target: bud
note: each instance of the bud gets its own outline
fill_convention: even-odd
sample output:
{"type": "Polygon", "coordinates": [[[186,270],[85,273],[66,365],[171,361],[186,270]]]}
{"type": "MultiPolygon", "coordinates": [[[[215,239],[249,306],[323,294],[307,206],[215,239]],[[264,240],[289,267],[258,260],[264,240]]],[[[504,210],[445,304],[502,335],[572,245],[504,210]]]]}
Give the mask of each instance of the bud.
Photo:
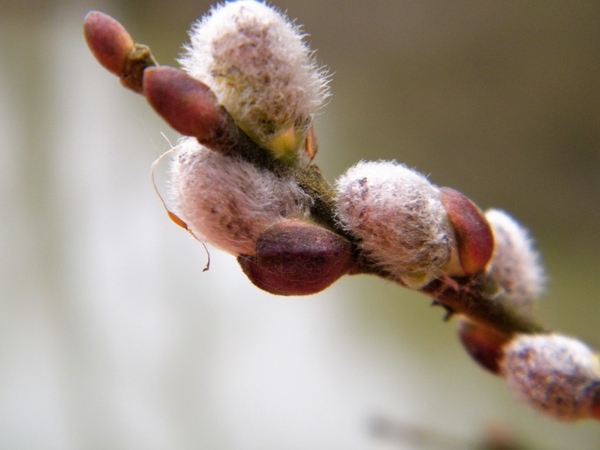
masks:
{"type": "Polygon", "coordinates": [[[296,183],[292,178],[277,175],[270,171],[258,167],[237,156],[224,154],[210,150],[198,143],[196,139],[187,137],[181,139],[174,153],[171,168],[170,192],[174,205],[174,211],[196,236],[234,255],[253,255],[257,239],[265,229],[287,218],[303,218],[309,215],[312,200],[296,183]]]}
{"type": "Polygon", "coordinates": [[[317,293],[323,290],[349,271],[353,263],[352,246],[349,241],[338,235],[317,225],[297,220],[289,220],[277,223],[263,232],[257,239],[255,256],[239,256],[238,261],[244,272],[257,287],[276,295],[308,295],[317,293]]]}
{"type": "Polygon", "coordinates": [[[93,54],[100,64],[116,76],[121,76],[124,70],[128,55],[133,49],[134,43],[131,37],[121,24],[106,14],[96,11],[91,11],[86,15],[83,26],[84,36],[89,47],[93,54]]]}
{"type": "Polygon", "coordinates": [[[460,192],[443,186],[440,190],[440,199],[448,214],[449,221],[453,227],[460,263],[465,275],[473,275],[484,271],[491,258],[494,248],[494,240],[490,226],[483,214],[476,205],[460,192]]]}
{"type": "Polygon", "coordinates": [[[143,80],[143,91],[144,95],[153,108],[176,130],[186,136],[195,136],[201,143],[214,141],[216,137],[223,134],[227,121],[227,115],[216,105],[216,99],[207,86],[184,72],[174,68],[164,66],[145,69],[143,80]]]}
{"type": "Polygon", "coordinates": [[[533,305],[534,300],[541,295],[545,279],[543,269],[539,262],[539,255],[533,250],[532,243],[526,230],[507,214],[501,211],[492,209],[486,212],[486,217],[492,227],[495,243],[495,251],[492,259],[490,272],[491,276],[504,291],[503,300],[518,308],[523,312],[529,312],[533,305]]]}
{"type": "Polygon", "coordinates": [[[313,54],[302,40],[303,34],[284,16],[265,4],[253,1],[238,1],[224,3],[212,9],[211,13],[194,25],[190,33],[191,42],[187,49],[187,55],[179,61],[187,72],[209,86],[240,128],[261,146],[271,151],[272,155],[290,165],[306,165],[313,156],[305,152],[306,141],[315,112],[322,104],[327,95],[326,78],[313,59],[313,54]]]}
{"type": "Polygon", "coordinates": [[[597,389],[592,401],[591,408],[591,414],[592,418],[598,421],[600,421],[600,389],[597,389]]]}
{"type": "Polygon", "coordinates": [[[89,46],[96,59],[108,70],[115,75],[119,76],[121,84],[137,93],[142,94],[143,75],[146,68],[158,65],[147,45],[135,44],[129,34],[121,24],[109,16],[103,13],[91,11],[84,20],[84,35],[89,46]]]}
{"type": "Polygon", "coordinates": [[[504,349],[505,356],[501,364],[501,370],[507,381],[509,387],[517,397],[537,410],[560,420],[569,421],[586,418],[598,418],[598,403],[600,399],[600,364],[597,355],[588,347],[579,341],[574,339],[555,334],[547,335],[517,335],[504,349]]]}
{"type": "Polygon", "coordinates": [[[493,329],[476,324],[463,319],[459,319],[458,324],[458,335],[463,346],[472,358],[484,368],[495,374],[501,374],[500,362],[504,354],[503,348],[509,339],[504,335],[499,333],[493,329]]]}
{"type": "Polygon", "coordinates": [[[412,288],[421,288],[442,274],[452,258],[454,240],[452,228],[445,209],[440,199],[440,191],[421,175],[396,162],[361,162],[351,168],[337,181],[337,216],[341,226],[358,239],[360,248],[370,256],[380,268],[389,273],[395,279],[412,288]]]}

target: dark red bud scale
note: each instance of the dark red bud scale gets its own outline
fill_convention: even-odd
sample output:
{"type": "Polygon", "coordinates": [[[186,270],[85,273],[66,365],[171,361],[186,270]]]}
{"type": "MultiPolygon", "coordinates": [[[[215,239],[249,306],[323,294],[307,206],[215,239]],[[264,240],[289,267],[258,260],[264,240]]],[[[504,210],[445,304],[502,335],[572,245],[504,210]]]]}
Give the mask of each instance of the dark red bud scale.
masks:
{"type": "Polygon", "coordinates": [[[354,262],[352,246],[346,239],[322,227],[297,220],[288,220],[276,224],[264,231],[257,240],[255,256],[239,256],[238,261],[244,272],[257,287],[276,295],[309,295],[322,291],[350,270],[354,262]]]}
{"type": "Polygon", "coordinates": [[[133,48],[134,43],[130,35],[121,24],[106,14],[96,11],[92,11],[85,16],[83,27],[85,39],[91,51],[100,64],[116,76],[121,76],[125,68],[125,65],[129,54],[133,48]]]}
{"type": "Polygon", "coordinates": [[[154,109],[160,115],[177,131],[183,135],[195,137],[202,143],[213,140],[219,132],[224,132],[227,122],[227,115],[218,105],[215,97],[207,86],[203,83],[180,70],[165,66],[147,68],[144,73],[143,84],[143,94],[154,109]]]}
{"type": "Polygon", "coordinates": [[[495,374],[500,374],[500,363],[501,359],[504,355],[503,349],[505,345],[510,339],[504,335],[485,327],[468,322],[464,320],[460,320],[458,326],[458,334],[463,346],[472,358],[483,367],[495,374]]]}
{"type": "Polygon", "coordinates": [[[591,414],[594,419],[600,421],[600,389],[597,389],[597,392],[595,396],[592,401],[591,410],[591,414]]]}
{"type": "Polygon", "coordinates": [[[465,275],[469,276],[484,271],[492,256],[494,249],[494,241],[492,229],[480,209],[470,200],[460,192],[443,186],[440,190],[440,199],[447,212],[449,220],[455,232],[460,262],[465,275]]]}

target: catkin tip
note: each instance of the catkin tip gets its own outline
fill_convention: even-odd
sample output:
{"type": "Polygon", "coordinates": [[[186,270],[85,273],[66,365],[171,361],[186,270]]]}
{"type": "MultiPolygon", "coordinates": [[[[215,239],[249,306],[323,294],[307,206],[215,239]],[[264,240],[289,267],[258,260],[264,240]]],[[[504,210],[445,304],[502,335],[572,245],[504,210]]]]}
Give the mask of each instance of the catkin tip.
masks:
{"type": "Polygon", "coordinates": [[[534,250],[532,242],[527,231],[511,217],[503,211],[492,209],[487,211],[485,215],[492,228],[495,242],[495,249],[491,262],[490,274],[501,287],[504,292],[503,300],[526,313],[531,312],[534,302],[543,292],[545,281],[544,269],[539,261],[539,254],[534,250]]]}

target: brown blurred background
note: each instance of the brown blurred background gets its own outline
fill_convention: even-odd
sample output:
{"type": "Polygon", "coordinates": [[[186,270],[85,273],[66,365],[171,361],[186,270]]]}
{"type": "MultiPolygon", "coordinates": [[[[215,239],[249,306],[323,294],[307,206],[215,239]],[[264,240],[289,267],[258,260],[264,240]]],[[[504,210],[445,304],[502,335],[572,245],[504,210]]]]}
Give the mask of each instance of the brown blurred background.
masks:
{"type": "MultiPolygon", "coordinates": [[[[3,212],[0,245],[0,448],[55,449],[337,449],[435,448],[400,437],[378,440],[367,431],[370,418],[377,416],[456,438],[468,448],[483,440],[488,429],[499,428],[534,449],[599,449],[600,427],[597,423],[557,424],[518,404],[500,379],[488,375],[468,359],[455,338],[454,325],[441,323],[442,312],[428,307],[428,299],[372,277],[346,278],[322,294],[307,298],[277,298],[257,290],[242,276],[233,258],[213,250],[211,271],[201,274],[206,258],[201,246],[168,221],[148,181],[149,165],[169,147],[161,131],[174,143],[177,135],[152,113],[144,99],[120,88],[118,81],[96,63],[84,45],[80,22],[90,8],[108,12],[124,24],[138,42],[148,43],[161,63],[174,65],[191,22],[209,9],[209,1],[0,1],[0,206],[3,212]]],[[[359,159],[396,159],[428,175],[432,182],[461,190],[483,207],[504,208],[531,230],[549,273],[548,292],[539,304],[539,314],[550,325],[600,348],[600,241],[600,3],[595,1],[548,2],[458,1],[356,1],[281,0],[272,3],[302,23],[320,62],[331,69],[333,97],[318,119],[320,150],[316,160],[331,181],[359,159]]]]}

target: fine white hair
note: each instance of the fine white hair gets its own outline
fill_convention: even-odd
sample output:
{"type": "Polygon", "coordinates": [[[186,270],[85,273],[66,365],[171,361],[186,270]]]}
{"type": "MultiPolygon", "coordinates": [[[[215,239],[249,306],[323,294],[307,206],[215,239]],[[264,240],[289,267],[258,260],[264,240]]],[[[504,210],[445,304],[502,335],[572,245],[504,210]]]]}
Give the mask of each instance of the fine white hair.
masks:
{"type": "Polygon", "coordinates": [[[600,376],[598,358],[589,347],[575,339],[555,334],[547,335],[517,335],[504,350],[505,355],[502,364],[502,372],[506,379],[509,387],[518,398],[539,411],[552,416],[557,419],[567,421],[590,417],[592,413],[591,409],[596,396],[600,393],[600,376]]]}
{"type": "Polygon", "coordinates": [[[439,198],[439,190],[420,174],[398,163],[389,161],[369,162],[362,161],[351,168],[337,181],[337,217],[341,225],[359,240],[359,246],[383,269],[399,280],[411,287],[420,288],[441,274],[441,270],[450,260],[453,241],[453,232],[445,210],[439,198]]]}
{"type": "Polygon", "coordinates": [[[544,288],[545,277],[543,269],[539,261],[539,255],[533,248],[532,242],[527,231],[510,216],[503,211],[492,209],[487,211],[485,215],[492,228],[495,242],[495,250],[492,258],[490,274],[500,286],[504,292],[503,299],[507,302],[526,313],[530,313],[535,300],[540,296],[544,288]]]}
{"type": "Polygon", "coordinates": [[[282,14],[261,2],[246,0],[223,3],[214,7],[209,14],[193,25],[190,32],[191,42],[186,48],[187,52],[180,61],[184,69],[193,76],[208,85],[239,126],[262,146],[266,146],[272,137],[291,126],[307,131],[315,112],[322,104],[328,93],[327,78],[314,61],[313,54],[304,42],[301,31],[282,14]]]}
{"type": "Polygon", "coordinates": [[[239,157],[222,154],[205,148],[193,138],[187,137],[180,140],[172,160],[171,171],[170,192],[176,214],[183,220],[197,237],[205,240],[213,245],[237,256],[241,254],[252,255],[255,250],[255,243],[261,233],[270,226],[286,218],[303,218],[308,216],[313,201],[297,184],[292,178],[281,177],[268,170],[259,168],[239,157]]]}

